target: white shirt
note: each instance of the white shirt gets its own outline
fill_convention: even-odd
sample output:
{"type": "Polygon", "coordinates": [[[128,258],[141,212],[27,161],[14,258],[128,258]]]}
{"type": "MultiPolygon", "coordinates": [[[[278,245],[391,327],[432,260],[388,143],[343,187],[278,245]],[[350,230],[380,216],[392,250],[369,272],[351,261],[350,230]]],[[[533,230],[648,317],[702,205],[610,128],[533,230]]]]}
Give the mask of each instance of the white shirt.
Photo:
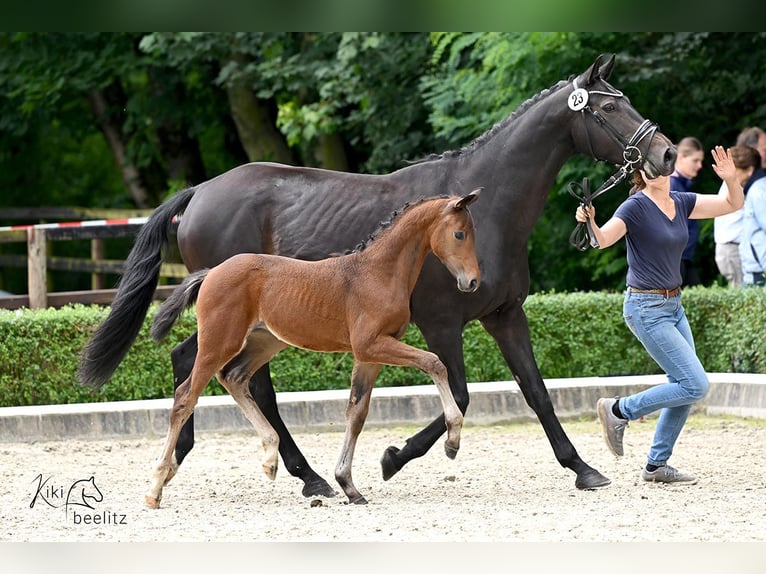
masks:
{"type": "MultiPolygon", "coordinates": [[[[714,241],[717,244],[732,243],[740,243],[741,238],[743,215],[743,208],[734,212],[714,218],[714,241]]],[[[721,190],[727,184],[721,183],[721,190]]]]}

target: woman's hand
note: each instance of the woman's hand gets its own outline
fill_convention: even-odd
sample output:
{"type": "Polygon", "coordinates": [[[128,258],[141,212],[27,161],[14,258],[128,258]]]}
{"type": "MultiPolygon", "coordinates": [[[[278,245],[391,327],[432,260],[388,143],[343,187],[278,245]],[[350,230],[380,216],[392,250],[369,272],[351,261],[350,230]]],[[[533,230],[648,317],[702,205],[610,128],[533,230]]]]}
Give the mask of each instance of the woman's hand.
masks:
{"type": "Polygon", "coordinates": [[[725,150],[722,146],[716,146],[711,152],[715,163],[712,166],[717,175],[724,181],[726,181],[736,177],[736,168],[729,148],[725,150]]]}
{"type": "Polygon", "coordinates": [[[723,146],[716,146],[711,152],[715,163],[712,167],[717,174],[725,183],[717,195],[697,194],[695,206],[690,215],[690,219],[701,219],[721,216],[742,208],[744,201],[743,189],[737,178],[736,167],[732,158],[730,149],[724,150],[723,146]]]}
{"type": "Polygon", "coordinates": [[[591,222],[595,221],[595,209],[592,205],[586,208],[582,205],[579,205],[576,211],[575,218],[579,223],[585,223],[588,218],[591,222]]]}

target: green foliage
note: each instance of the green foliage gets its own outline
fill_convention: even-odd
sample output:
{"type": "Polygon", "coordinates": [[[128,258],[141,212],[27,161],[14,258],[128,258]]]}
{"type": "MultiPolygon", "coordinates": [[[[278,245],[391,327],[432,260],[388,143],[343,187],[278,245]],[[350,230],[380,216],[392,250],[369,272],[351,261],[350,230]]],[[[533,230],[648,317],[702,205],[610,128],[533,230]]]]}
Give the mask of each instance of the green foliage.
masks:
{"type": "MultiPolygon", "coordinates": [[[[76,368],[79,352],[107,313],[103,308],[74,305],[59,310],[19,311],[0,311],[0,345],[3,360],[0,366],[0,406],[29,405],[160,398],[173,396],[170,350],[196,330],[193,312],[186,312],[164,342],[158,345],[148,335],[156,307],[151,308],[140,335],[110,381],[96,394],[76,383],[76,368]]],[[[543,377],[552,378],[660,373],[659,369],[622,321],[622,294],[601,292],[532,294],[525,303],[535,356],[543,377]]],[[[739,372],[766,373],[766,289],[696,288],[684,290],[684,304],[696,342],[698,354],[708,372],[739,372]]],[[[277,391],[298,391],[348,388],[353,359],[347,354],[315,353],[289,348],[278,355],[269,365],[277,391]]],[[[511,374],[492,338],[475,322],[468,323],[463,335],[467,381],[510,380],[511,374]]],[[[414,369],[383,367],[377,386],[432,384],[426,376],[414,369]]],[[[420,332],[412,324],[402,340],[420,348],[426,348],[420,332]]],[[[214,381],[206,389],[204,394],[223,394],[223,389],[214,381]]]]}
{"type": "MultiPolygon", "coordinates": [[[[260,121],[272,122],[292,146],[298,163],[316,166],[318,141],[330,137],[352,171],[382,173],[401,167],[405,161],[464,146],[535,94],[567,76],[584,71],[599,52],[618,54],[611,80],[642,114],[657,123],[672,140],[694,134],[708,150],[717,144],[732,145],[743,126],[766,125],[766,33],[650,32],[337,33],[236,32],[74,33],[0,32],[0,183],[3,207],[37,205],[76,205],[100,207],[133,207],[120,167],[126,162],[140,168],[152,205],[187,183],[169,169],[194,159],[192,150],[199,150],[206,177],[212,177],[245,160],[226,89],[244,84],[269,107],[270,115],[260,121]],[[94,89],[106,97],[127,157],[115,156],[88,99],[94,89]],[[174,146],[180,139],[189,147],[174,146]]],[[[612,168],[581,157],[568,161],[550,191],[548,204],[529,241],[531,292],[619,289],[625,280],[624,242],[604,251],[576,252],[566,241],[574,225],[575,202],[566,192],[566,183],[588,176],[596,187],[611,174],[612,168]]],[[[696,259],[705,286],[721,280],[714,263],[711,222],[703,222],[696,259]]],[[[596,200],[600,221],[604,221],[628,192],[626,183],[596,200]]],[[[720,185],[708,158],[694,185],[697,192],[715,193],[720,185]]],[[[23,272],[1,270],[0,284],[16,292],[23,291],[23,272]]],[[[57,291],[70,286],[54,276],[57,291]]],[[[1,246],[3,254],[13,252],[14,246],[1,246]]]]}

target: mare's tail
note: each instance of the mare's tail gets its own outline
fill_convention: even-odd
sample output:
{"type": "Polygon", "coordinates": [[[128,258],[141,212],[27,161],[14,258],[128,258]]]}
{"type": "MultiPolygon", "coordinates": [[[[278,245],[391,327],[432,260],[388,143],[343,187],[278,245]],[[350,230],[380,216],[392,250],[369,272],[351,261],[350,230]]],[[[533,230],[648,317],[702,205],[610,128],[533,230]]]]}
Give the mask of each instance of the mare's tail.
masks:
{"type": "Polygon", "coordinates": [[[178,318],[184,310],[195,303],[202,283],[210,269],[204,269],[188,275],[166,300],[162,304],[155,315],[151,330],[151,334],[154,340],[158,342],[162,340],[168,333],[178,318]]]}
{"type": "Polygon", "coordinates": [[[112,375],[125,356],[140,330],[152,300],[158,281],[164,253],[169,240],[173,217],[181,213],[189,203],[194,193],[194,188],[189,188],[178,193],[157,208],[140,231],[126,261],[125,268],[108,316],[96,330],[93,336],[83,349],[78,368],[78,377],[81,384],[99,390],[112,375]]]}

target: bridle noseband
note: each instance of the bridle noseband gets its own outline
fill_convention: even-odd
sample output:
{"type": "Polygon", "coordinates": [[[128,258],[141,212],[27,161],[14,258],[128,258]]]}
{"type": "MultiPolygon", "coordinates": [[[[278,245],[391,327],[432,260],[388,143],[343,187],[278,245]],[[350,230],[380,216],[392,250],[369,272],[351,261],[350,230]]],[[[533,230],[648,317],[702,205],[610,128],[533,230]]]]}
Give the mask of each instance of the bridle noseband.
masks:
{"type": "MultiPolygon", "coordinates": [[[[589,105],[590,94],[618,97],[625,97],[622,92],[613,88],[611,92],[584,89],[577,86],[577,77],[572,83],[574,88],[568,99],[568,106],[573,111],[581,113],[590,155],[595,159],[598,159],[593,149],[589,132],[586,111],[592,116],[597,124],[602,127],[609,137],[623,148],[623,163],[618,170],[601,187],[591,194],[589,179],[584,177],[582,184],[571,182],[568,186],[568,190],[571,195],[578,199],[583,207],[589,207],[595,198],[619,184],[643,161],[643,156],[638,146],[648,136],[648,149],[659,126],[649,120],[644,120],[638,127],[632,136],[627,140],[618,132],[600,112],[589,105]]],[[[579,250],[583,251],[587,249],[588,244],[595,248],[599,247],[589,220],[585,224],[579,223],[570,236],[570,243],[579,250]],[[583,225],[587,230],[587,238],[583,233],[583,225]]]]}

